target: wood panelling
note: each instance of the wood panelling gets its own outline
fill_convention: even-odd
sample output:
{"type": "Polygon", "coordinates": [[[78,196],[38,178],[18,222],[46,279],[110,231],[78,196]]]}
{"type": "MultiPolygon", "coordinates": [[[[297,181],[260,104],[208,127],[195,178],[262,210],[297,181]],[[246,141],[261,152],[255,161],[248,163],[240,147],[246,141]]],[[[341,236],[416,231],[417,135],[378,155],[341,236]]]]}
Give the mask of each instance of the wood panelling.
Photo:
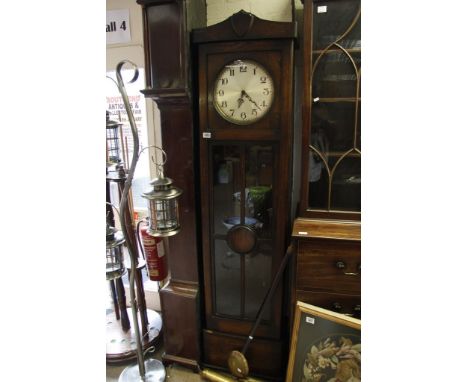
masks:
{"type": "Polygon", "coordinates": [[[190,31],[192,27],[200,27],[206,24],[205,4],[203,0],[136,0],[142,7],[143,15],[146,79],[146,89],[142,90],[143,94],[157,103],[161,117],[162,148],[167,152],[167,162],[165,166],[165,176],[172,178],[175,185],[183,190],[179,203],[181,230],[177,235],[169,239],[169,248],[168,261],[171,280],[160,292],[162,309],[165,352],[163,359],[165,363],[177,362],[195,369],[201,360],[200,329],[198,247],[197,240],[197,208],[196,197],[197,189],[196,139],[193,120],[194,116],[191,96],[190,31]]]}
{"type": "Polygon", "coordinates": [[[297,254],[295,265],[294,287],[292,294],[293,303],[300,301],[345,314],[360,318],[361,265],[360,246],[360,222],[341,221],[323,221],[316,219],[304,219],[300,218],[295,220],[293,231],[297,254]]]}

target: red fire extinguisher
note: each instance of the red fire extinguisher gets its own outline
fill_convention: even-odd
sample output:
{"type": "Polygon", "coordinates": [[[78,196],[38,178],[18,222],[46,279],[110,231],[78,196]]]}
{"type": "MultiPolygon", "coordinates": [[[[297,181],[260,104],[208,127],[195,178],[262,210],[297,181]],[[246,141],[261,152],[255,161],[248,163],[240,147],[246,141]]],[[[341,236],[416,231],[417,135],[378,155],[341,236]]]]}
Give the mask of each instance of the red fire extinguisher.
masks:
{"type": "Polygon", "coordinates": [[[139,222],[140,228],[140,234],[143,242],[143,246],[145,254],[149,278],[153,281],[162,281],[167,277],[168,273],[167,259],[164,248],[163,242],[161,237],[156,237],[149,235],[147,231],[148,227],[148,220],[139,222]]]}

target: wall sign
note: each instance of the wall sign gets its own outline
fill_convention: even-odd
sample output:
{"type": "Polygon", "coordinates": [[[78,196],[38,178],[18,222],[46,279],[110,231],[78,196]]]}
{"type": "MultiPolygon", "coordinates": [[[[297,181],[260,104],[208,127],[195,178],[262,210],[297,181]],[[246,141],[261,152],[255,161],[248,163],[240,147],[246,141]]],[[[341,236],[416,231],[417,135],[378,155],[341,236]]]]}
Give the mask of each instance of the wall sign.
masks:
{"type": "Polygon", "coordinates": [[[107,45],[112,44],[127,43],[131,41],[129,13],[129,9],[122,9],[118,10],[108,10],[106,14],[106,41],[107,45]]]}

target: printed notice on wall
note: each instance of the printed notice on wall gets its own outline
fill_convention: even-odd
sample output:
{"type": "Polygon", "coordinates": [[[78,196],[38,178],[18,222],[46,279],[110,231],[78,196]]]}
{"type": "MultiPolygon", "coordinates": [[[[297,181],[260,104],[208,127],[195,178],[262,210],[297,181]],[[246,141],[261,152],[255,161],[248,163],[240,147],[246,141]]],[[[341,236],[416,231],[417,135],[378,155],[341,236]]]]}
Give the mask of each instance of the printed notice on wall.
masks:
{"type": "Polygon", "coordinates": [[[131,41],[130,27],[129,16],[129,9],[121,9],[119,10],[108,10],[106,16],[106,41],[107,45],[112,44],[127,43],[131,41]]]}

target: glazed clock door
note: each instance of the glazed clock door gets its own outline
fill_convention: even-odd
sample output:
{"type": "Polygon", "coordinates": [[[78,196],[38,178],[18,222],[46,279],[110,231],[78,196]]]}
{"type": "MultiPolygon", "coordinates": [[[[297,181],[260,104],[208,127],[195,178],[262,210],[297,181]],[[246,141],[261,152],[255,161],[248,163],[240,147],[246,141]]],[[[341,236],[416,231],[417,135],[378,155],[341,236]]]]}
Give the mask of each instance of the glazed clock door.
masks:
{"type": "MultiPolygon", "coordinates": [[[[274,207],[276,184],[274,173],[276,154],[276,145],[257,143],[226,143],[214,142],[209,144],[209,160],[210,174],[209,185],[211,197],[210,210],[210,259],[213,284],[212,297],[212,316],[221,318],[237,320],[254,320],[271,281],[273,261],[280,254],[275,252],[275,248],[282,247],[275,239],[274,229],[276,216],[274,207]]],[[[263,318],[268,322],[272,317],[268,307],[263,318]]],[[[212,318],[213,327],[218,327],[217,318],[212,318]]]]}

